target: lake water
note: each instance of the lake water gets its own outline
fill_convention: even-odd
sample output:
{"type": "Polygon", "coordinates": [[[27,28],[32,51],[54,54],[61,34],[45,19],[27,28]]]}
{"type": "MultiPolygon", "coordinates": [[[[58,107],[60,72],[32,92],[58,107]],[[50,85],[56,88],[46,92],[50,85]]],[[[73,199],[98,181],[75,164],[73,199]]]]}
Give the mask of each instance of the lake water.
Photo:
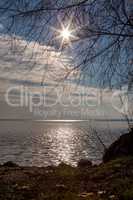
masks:
{"type": "Polygon", "coordinates": [[[126,131],[126,123],[120,122],[107,122],[109,123],[101,122],[92,122],[94,123],[86,122],[40,122],[12,121],[1,121],[0,124],[0,164],[10,160],[19,164],[19,165],[23,165],[32,166],[30,165],[39,166],[58,165],[61,161],[71,165],[76,165],[80,159],[88,159],[96,163],[100,162],[101,160],[104,148],[103,147],[102,142],[107,146],[117,138],[121,134],[126,131]],[[98,131],[96,133],[93,128],[98,131]]]}

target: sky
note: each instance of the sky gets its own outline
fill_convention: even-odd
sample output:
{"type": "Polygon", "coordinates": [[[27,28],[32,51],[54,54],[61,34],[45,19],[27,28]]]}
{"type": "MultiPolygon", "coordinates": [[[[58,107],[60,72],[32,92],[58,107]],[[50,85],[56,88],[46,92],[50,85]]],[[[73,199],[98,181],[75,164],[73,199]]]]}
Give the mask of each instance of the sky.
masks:
{"type": "MultiPolygon", "coordinates": [[[[1,15],[0,22],[0,33],[1,31],[0,40],[0,80],[1,82],[0,89],[3,95],[9,87],[16,86],[27,86],[29,90],[28,93],[39,92],[42,94],[42,87],[45,91],[46,101],[54,106],[45,106],[44,111],[48,111],[48,114],[45,112],[45,116],[39,116],[38,110],[33,112],[30,106],[23,106],[27,116],[34,117],[56,118],[55,117],[59,118],[64,117],[65,119],[70,118],[75,119],[101,118],[101,114],[104,119],[107,114],[109,118],[118,118],[121,114],[114,109],[111,102],[113,91],[104,90],[104,105],[99,103],[99,99],[96,98],[101,94],[101,88],[96,87],[95,80],[91,82],[91,80],[87,73],[79,69],[70,74],[66,80],[66,78],[70,70],[74,65],[73,61],[74,53],[71,51],[60,51],[59,46],[59,42],[51,43],[50,38],[52,38],[52,28],[57,25],[56,18],[53,13],[52,17],[47,14],[37,18],[37,22],[29,35],[28,33],[35,22],[26,18],[24,21],[16,20],[11,30],[7,31],[7,28],[11,22],[7,15],[13,14],[9,12],[1,15]],[[36,34],[41,31],[40,27],[44,27],[40,35],[36,34]],[[55,103],[55,99],[59,99],[58,102],[55,103]]],[[[8,107],[5,116],[7,116],[10,109],[11,109],[10,116],[17,111],[8,107]]],[[[21,107],[19,114],[19,117],[24,115],[21,107]]],[[[30,5],[30,7],[34,6],[34,0],[30,5]]],[[[39,110],[40,114],[42,110],[42,105],[41,105],[39,110]]],[[[80,58],[79,58],[75,62],[79,62],[80,58]]],[[[13,98],[17,98],[15,93],[13,98]]],[[[81,48],[85,47],[84,43],[81,48]]],[[[97,70],[98,65],[95,63],[97,70]]],[[[0,1],[0,5],[4,2],[0,1]]],[[[9,0],[7,4],[10,4],[9,0]]]]}
{"type": "MultiPolygon", "coordinates": [[[[33,50],[34,55],[32,56],[36,57],[36,53],[34,51],[36,51],[38,44],[43,45],[46,49],[50,47],[54,48],[58,53],[61,41],[58,37],[57,41],[55,35],[55,30],[52,28],[61,29],[60,25],[60,21],[67,24],[72,16],[70,11],[64,15],[61,11],[58,16],[56,11],[49,12],[45,12],[41,15],[37,15],[30,17],[22,17],[12,18],[11,16],[15,14],[14,9],[20,9],[18,10],[38,8],[43,4],[46,6],[46,0],[42,4],[42,1],[38,0],[33,0],[31,1],[27,0],[23,1],[27,7],[26,7],[19,1],[13,1],[12,3],[9,1],[4,1],[0,0],[0,6],[4,7],[5,5],[12,10],[7,12],[0,12],[0,29],[1,33],[12,36],[13,37],[20,38],[25,41],[26,46],[32,43],[36,45],[31,47],[36,49],[33,50]],[[64,16],[68,15],[67,20],[64,20],[64,16]]],[[[106,65],[109,65],[109,58],[106,54],[98,57],[95,61],[83,64],[79,69],[78,73],[80,73],[80,84],[93,86],[98,87],[102,84],[109,85],[109,80],[110,78],[114,87],[124,83],[128,80],[118,74],[124,74],[126,78],[129,66],[124,63],[128,63],[128,59],[133,57],[131,55],[129,49],[128,50],[130,55],[125,56],[127,49],[125,42],[123,42],[119,53],[120,53],[122,58],[122,62],[119,62],[121,58],[117,59],[117,55],[113,56],[113,60],[114,64],[113,69],[117,68],[116,72],[113,74],[111,70],[107,77],[104,72],[106,71],[106,65]]],[[[65,53],[64,48],[62,49],[63,53],[67,59],[71,62],[72,66],[79,66],[83,59],[89,59],[93,53],[97,54],[102,48],[105,48],[108,43],[113,41],[107,37],[104,37],[97,41],[94,47],[94,52],[87,52],[85,48],[90,48],[93,44],[93,40],[85,39],[72,45],[72,48],[67,48],[65,53]]],[[[88,23],[88,15],[86,10],[85,15],[81,16],[78,24],[78,17],[76,23],[76,28],[83,23],[85,19],[88,23]]],[[[75,1],[58,0],[56,6],[63,6],[75,3],[75,1]]],[[[89,26],[93,28],[97,20],[89,19],[89,26]]],[[[51,2],[52,7],[56,7],[54,1],[51,2]]],[[[35,64],[34,63],[34,58],[32,57],[31,65],[35,64]]],[[[93,7],[93,11],[95,14],[97,8],[93,7]]],[[[99,5],[99,9],[101,9],[102,1],[99,5]]],[[[132,44],[127,42],[127,46],[132,44]]],[[[79,84],[79,75],[77,81],[79,84]]],[[[106,26],[110,26],[109,22],[106,26]]],[[[113,20],[109,18],[108,21],[113,20]]],[[[78,34],[79,30],[76,31],[78,34]]],[[[105,14],[103,11],[103,15],[105,14]]],[[[110,50],[113,51],[113,49],[110,50]]]]}
{"type": "MultiPolygon", "coordinates": [[[[77,84],[75,80],[75,75],[72,74],[69,78],[69,80],[64,80],[64,71],[67,75],[67,69],[69,65],[67,67],[64,67],[64,63],[70,63],[69,58],[65,54],[61,54],[52,47],[47,47],[42,45],[36,44],[36,48],[33,49],[34,43],[30,42],[28,46],[22,55],[17,51],[21,51],[25,45],[26,41],[21,39],[20,37],[16,39],[12,45],[9,41],[10,37],[7,35],[1,35],[0,40],[0,46],[2,47],[0,51],[0,55],[1,59],[0,64],[0,83],[1,99],[0,103],[1,111],[1,118],[17,118],[24,118],[47,119],[62,119],[79,119],[83,120],[90,119],[108,119],[119,119],[123,116],[112,106],[112,101],[118,101],[118,98],[112,99],[113,92],[117,91],[111,91],[107,89],[102,92],[103,98],[101,101],[101,90],[98,88],[81,84],[77,84]],[[4,98],[7,90],[13,87],[19,87],[13,91],[10,96],[14,103],[19,101],[20,90],[21,86],[27,87],[27,94],[30,96],[34,96],[32,100],[30,99],[28,101],[28,105],[13,108],[13,107],[7,105],[4,98]],[[35,102],[33,100],[38,99],[38,93],[45,97],[45,104],[41,104],[38,106],[34,105],[35,102]],[[43,87],[41,86],[42,76],[44,72],[43,83],[43,87]],[[34,49],[34,55],[32,58],[32,55],[34,49]],[[47,67],[44,71],[44,66],[47,67]]],[[[23,90],[21,95],[24,96],[23,90]]]]}

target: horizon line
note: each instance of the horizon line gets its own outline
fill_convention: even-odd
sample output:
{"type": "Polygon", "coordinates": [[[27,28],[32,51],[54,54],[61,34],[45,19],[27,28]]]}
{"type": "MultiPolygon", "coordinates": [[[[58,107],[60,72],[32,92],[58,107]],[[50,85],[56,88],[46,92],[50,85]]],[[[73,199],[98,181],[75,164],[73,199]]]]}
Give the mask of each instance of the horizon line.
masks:
{"type": "MultiPolygon", "coordinates": [[[[116,118],[112,119],[102,119],[94,118],[86,119],[82,120],[82,119],[77,120],[79,119],[73,120],[75,119],[71,120],[66,119],[60,120],[61,119],[55,120],[53,119],[49,120],[51,119],[44,120],[46,119],[37,119],[27,118],[29,119],[23,118],[19,118],[21,119],[15,118],[1,118],[0,121],[7,121],[11,122],[9,121],[13,122],[11,121],[16,122],[14,121],[19,122],[27,122],[27,121],[31,122],[29,121],[34,122],[40,122],[49,123],[47,122],[51,123],[49,122],[57,123],[61,122],[63,123],[67,123],[72,122],[70,123],[74,122],[72,123],[81,122],[87,122],[92,121],[107,122],[111,121],[114,122],[126,122],[127,120],[125,119],[118,119],[120,118],[114,119],[116,118]]],[[[127,121],[133,122],[133,119],[127,119],[129,120],[127,121]]]]}

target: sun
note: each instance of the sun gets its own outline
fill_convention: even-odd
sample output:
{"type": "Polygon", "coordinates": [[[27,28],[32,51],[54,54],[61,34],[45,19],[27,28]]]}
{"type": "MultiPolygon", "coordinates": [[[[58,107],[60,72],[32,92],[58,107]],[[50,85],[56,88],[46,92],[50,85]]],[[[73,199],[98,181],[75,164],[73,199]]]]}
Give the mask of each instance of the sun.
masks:
{"type": "Polygon", "coordinates": [[[76,30],[71,28],[72,24],[73,15],[72,17],[71,15],[70,19],[66,25],[66,23],[64,24],[59,17],[58,21],[59,19],[60,29],[57,29],[53,27],[51,28],[56,32],[56,36],[55,38],[59,40],[61,42],[60,45],[60,51],[64,46],[68,46],[66,47],[71,46],[72,48],[72,42],[76,39],[78,38],[75,36],[75,34],[76,30]]]}
{"type": "Polygon", "coordinates": [[[60,31],[60,36],[65,40],[69,41],[71,37],[71,32],[68,28],[64,28],[64,29],[60,31]]]}
{"type": "Polygon", "coordinates": [[[65,27],[62,23],[61,26],[61,30],[55,30],[60,34],[56,37],[59,39],[61,39],[61,42],[60,49],[62,49],[62,47],[67,46],[71,46],[72,48],[72,41],[76,39],[76,36],[74,34],[75,30],[70,29],[70,23],[66,26],[65,27]]]}

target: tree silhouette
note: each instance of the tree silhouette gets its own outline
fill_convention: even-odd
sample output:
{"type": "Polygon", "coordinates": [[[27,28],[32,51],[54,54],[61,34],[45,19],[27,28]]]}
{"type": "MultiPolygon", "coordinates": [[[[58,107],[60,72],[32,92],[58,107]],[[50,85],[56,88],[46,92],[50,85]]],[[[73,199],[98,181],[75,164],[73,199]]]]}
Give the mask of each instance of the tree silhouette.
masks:
{"type": "Polygon", "coordinates": [[[27,41],[32,41],[53,47],[58,50],[59,46],[59,42],[55,36],[55,31],[50,27],[60,28],[60,21],[65,24],[71,20],[70,28],[75,30],[75,38],[71,40],[72,50],[70,46],[65,44],[62,49],[62,52],[66,52],[71,56],[73,65],[65,76],[66,78],[75,71],[80,71],[80,74],[85,73],[91,78],[93,77],[98,85],[102,86],[120,86],[129,82],[129,73],[132,81],[133,71],[133,59],[132,55],[133,45],[133,4],[132,0],[81,0],[77,1],[73,0],[69,1],[63,0],[38,0],[34,1],[26,0],[13,0],[11,1],[0,1],[0,14],[4,21],[6,29],[6,33],[23,37],[27,41]]]}

